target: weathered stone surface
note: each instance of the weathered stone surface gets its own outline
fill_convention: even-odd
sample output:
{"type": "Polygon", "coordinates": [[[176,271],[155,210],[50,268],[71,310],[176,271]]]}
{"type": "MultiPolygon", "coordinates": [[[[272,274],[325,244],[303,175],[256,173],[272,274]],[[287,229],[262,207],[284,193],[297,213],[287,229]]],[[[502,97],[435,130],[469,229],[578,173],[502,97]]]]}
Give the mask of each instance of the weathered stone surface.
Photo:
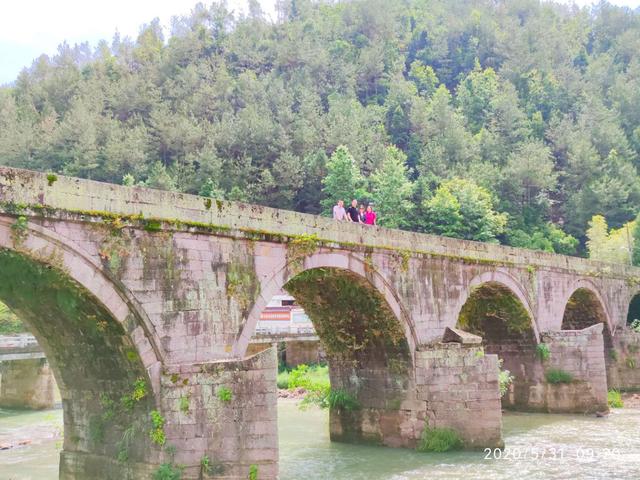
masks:
{"type": "Polygon", "coordinates": [[[376,336],[379,343],[400,333],[407,348],[401,376],[387,349],[365,349],[352,367],[328,351],[333,385],[356,393],[364,408],[358,414],[331,413],[332,436],[412,447],[426,423],[459,429],[470,447],[500,444],[500,404],[497,394],[497,355],[519,378],[514,403],[532,401],[546,408],[568,409],[581,407],[578,393],[559,386],[556,393],[538,386],[546,368],[535,356],[535,345],[545,337],[560,368],[574,369],[590,399],[600,403],[607,382],[600,372],[597,333],[545,336],[562,330],[565,308],[576,290],[591,291],[601,307],[601,317],[613,339],[623,328],[630,299],[638,292],[639,269],[493,245],[335,222],[330,219],[223,201],[206,203],[202,198],[184,194],[125,187],[63,177],[50,182],[45,174],[0,167],[0,299],[26,319],[46,352],[61,389],[65,411],[64,476],[69,479],[92,475],[101,458],[114,478],[125,478],[128,464],[113,465],[124,433],[134,420],[140,425],[128,462],[143,470],[165,461],[164,453],[148,439],[149,416],[155,409],[166,418],[166,438],[176,442],[176,458],[188,465],[184,478],[198,478],[197,456],[209,452],[225,468],[227,478],[245,478],[250,464],[260,464],[261,479],[277,476],[277,439],[270,433],[275,427],[275,360],[259,366],[244,358],[260,313],[271,298],[305,271],[343,272],[342,278],[355,279],[393,322],[381,322],[375,312],[351,312],[359,328],[345,330],[376,336]],[[460,311],[475,289],[487,283],[503,285],[516,297],[532,320],[530,341],[522,351],[518,342],[485,342],[487,355],[482,356],[480,347],[457,344],[435,344],[448,328],[456,328],[460,311]],[[143,401],[108,425],[102,441],[96,441],[97,423],[104,413],[100,395],[117,403],[139,378],[150,387],[143,401]],[[233,379],[233,394],[247,404],[247,412],[218,406],[213,387],[233,379]],[[190,415],[175,406],[187,391],[198,408],[190,415]],[[186,377],[188,385],[172,385],[171,375],[186,377]],[[211,415],[218,415],[221,424],[209,425],[211,415]],[[371,327],[384,324],[382,331],[371,327]]]}
{"type": "Polygon", "coordinates": [[[445,343],[475,344],[482,344],[482,337],[464,331],[460,329],[454,328],[446,327],[443,336],[442,342],[445,343]]]}
{"type": "Polygon", "coordinates": [[[605,355],[605,360],[607,367],[608,387],[622,390],[634,390],[640,388],[640,333],[634,331],[627,327],[619,328],[614,338],[612,348],[605,355]]]}
{"type": "Polygon", "coordinates": [[[36,359],[19,360],[7,361],[0,361],[0,408],[15,408],[48,409],[53,408],[57,401],[58,392],[53,374],[46,359],[36,359]]]}

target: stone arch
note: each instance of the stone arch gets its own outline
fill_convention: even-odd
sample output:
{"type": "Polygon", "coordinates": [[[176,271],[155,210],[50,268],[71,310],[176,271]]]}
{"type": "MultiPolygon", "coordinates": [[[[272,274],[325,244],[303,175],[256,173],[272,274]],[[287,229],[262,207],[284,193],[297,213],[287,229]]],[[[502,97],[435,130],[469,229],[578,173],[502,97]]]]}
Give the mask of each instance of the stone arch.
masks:
{"type": "Polygon", "coordinates": [[[112,476],[125,479],[124,470],[135,473],[157,455],[148,435],[149,413],[158,406],[159,379],[162,352],[135,304],[127,296],[127,292],[108,277],[96,262],[74,243],[37,224],[26,222],[17,229],[12,218],[0,217],[0,300],[18,314],[38,340],[50,364],[61,392],[64,412],[65,435],[60,467],[61,478],[78,478],[112,476]]]}
{"type": "Polygon", "coordinates": [[[233,355],[239,359],[244,355],[261,313],[274,295],[281,291],[290,280],[303,271],[319,268],[332,268],[345,270],[366,279],[375,290],[380,293],[404,329],[407,342],[412,356],[418,343],[415,329],[406,310],[402,305],[397,293],[380,273],[374,268],[367,264],[364,258],[351,253],[341,252],[325,252],[319,251],[305,258],[301,269],[298,261],[286,260],[280,263],[268,280],[262,283],[260,293],[247,317],[244,325],[233,347],[233,355]]]}
{"type": "Polygon", "coordinates": [[[472,278],[465,290],[465,294],[460,299],[455,310],[455,315],[451,326],[454,326],[458,321],[462,309],[471,296],[474,290],[481,287],[482,285],[491,283],[501,285],[510,291],[518,300],[529,316],[536,343],[540,343],[540,337],[537,325],[529,297],[525,290],[521,285],[519,281],[507,273],[497,270],[495,271],[485,272],[472,278]]]}
{"type": "Polygon", "coordinates": [[[634,319],[640,319],[640,291],[634,291],[630,296],[629,300],[627,303],[627,312],[625,325],[630,326],[634,319]]]}
{"type": "Polygon", "coordinates": [[[243,356],[260,312],[272,297],[283,289],[289,292],[304,309],[314,325],[327,356],[332,391],[342,391],[357,401],[359,409],[330,408],[330,435],[332,440],[351,442],[413,447],[417,438],[410,420],[417,421],[418,412],[406,405],[415,390],[414,352],[415,338],[407,317],[392,289],[369,262],[355,254],[317,251],[301,261],[284,261],[261,289],[261,299],[255,305],[237,341],[235,354],[243,356]]]}
{"type": "Polygon", "coordinates": [[[516,279],[504,272],[494,271],[478,275],[469,282],[466,296],[457,311],[456,327],[482,337],[485,353],[497,355],[502,363],[502,368],[509,371],[513,379],[508,392],[502,399],[503,406],[518,409],[527,409],[531,386],[535,385],[539,373],[540,367],[536,352],[540,339],[533,313],[526,292],[516,279]]]}
{"type": "MultiPolygon", "coordinates": [[[[577,279],[567,291],[561,302],[562,308],[562,315],[561,330],[578,330],[586,328],[597,323],[604,323],[606,327],[603,332],[605,339],[613,334],[615,330],[612,324],[610,315],[606,304],[597,287],[591,280],[585,279],[577,279]],[[579,296],[578,301],[582,303],[588,302],[591,307],[586,309],[587,316],[582,318],[578,323],[571,321],[567,315],[572,313],[572,297],[579,296]],[[566,328],[568,327],[581,327],[579,328],[566,328]]],[[[577,307],[582,306],[578,303],[577,307]]]]}

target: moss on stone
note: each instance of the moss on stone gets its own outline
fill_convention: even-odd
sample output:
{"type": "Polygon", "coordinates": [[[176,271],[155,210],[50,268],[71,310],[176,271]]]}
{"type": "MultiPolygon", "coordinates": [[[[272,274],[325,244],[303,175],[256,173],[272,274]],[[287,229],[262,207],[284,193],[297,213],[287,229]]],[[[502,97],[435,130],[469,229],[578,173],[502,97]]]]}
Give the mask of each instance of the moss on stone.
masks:
{"type": "Polygon", "coordinates": [[[302,272],[293,278],[285,285],[285,289],[293,295],[313,320],[315,328],[329,353],[346,355],[375,346],[384,346],[393,350],[404,351],[407,347],[404,331],[399,322],[384,299],[366,279],[344,270],[325,268],[319,268],[302,272]]]}
{"type": "Polygon", "coordinates": [[[517,297],[506,287],[500,284],[488,282],[474,289],[461,310],[458,320],[458,327],[466,331],[485,337],[485,327],[484,323],[488,320],[502,322],[506,328],[508,332],[519,334],[530,332],[532,328],[532,322],[527,311],[517,297]]]}
{"type": "MultiPolygon", "coordinates": [[[[151,392],[145,389],[146,394],[140,398],[140,388],[136,394],[138,399],[130,412],[119,408],[119,399],[136,391],[136,382],[141,380],[147,385],[147,372],[138,355],[131,355],[136,349],[122,325],[107,312],[98,300],[55,265],[29,257],[27,253],[0,249],[0,299],[19,315],[37,337],[46,353],[54,372],[63,397],[63,404],[69,420],[65,425],[65,437],[83,439],[76,444],[65,443],[65,449],[76,448],[89,453],[117,458],[116,443],[126,429],[144,416],[154,402],[151,392]]],[[[129,457],[136,461],[144,461],[146,457],[145,447],[148,443],[138,435],[129,457]]]]}

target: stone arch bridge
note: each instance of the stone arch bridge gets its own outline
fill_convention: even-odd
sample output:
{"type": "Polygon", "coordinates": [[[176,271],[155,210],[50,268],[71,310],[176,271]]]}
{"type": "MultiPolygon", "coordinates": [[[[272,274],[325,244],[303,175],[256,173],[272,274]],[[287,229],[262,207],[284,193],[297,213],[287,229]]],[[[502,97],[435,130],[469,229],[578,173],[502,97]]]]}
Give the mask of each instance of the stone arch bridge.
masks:
{"type": "Polygon", "coordinates": [[[162,462],[184,465],[183,478],[246,478],[251,468],[264,480],[278,477],[276,357],[272,348],[248,357],[245,353],[260,312],[273,295],[286,288],[310,315],[327,352],[333,389],[346,391],[360,407],[353,410],[336,403],[330,414],[331,438],[413,448],[425,426],[456,428],[469,448],[501,445],[501,406],[542,411],[588,411],[606,409],[606,384],[622,386],[638,383],[633,365],[637,340],[626,324],[630,301],[639,290],[640,270],[550,254],[394,230],[333,222],[326,218],[170,192],[119,186],[0,167],[0,299],[24,319],[44,349],[62,394],[65,431],[60,478],[149,478],[162,462]],[[514,375],[514,383],[501,401],[498,386],[498,358],[514,375]],[[548,375],[550,370],[568,373],[571,380],[559,383],[548,375]],[[206,455],[210,466],[203,470],[201,461],[206,455]]]}

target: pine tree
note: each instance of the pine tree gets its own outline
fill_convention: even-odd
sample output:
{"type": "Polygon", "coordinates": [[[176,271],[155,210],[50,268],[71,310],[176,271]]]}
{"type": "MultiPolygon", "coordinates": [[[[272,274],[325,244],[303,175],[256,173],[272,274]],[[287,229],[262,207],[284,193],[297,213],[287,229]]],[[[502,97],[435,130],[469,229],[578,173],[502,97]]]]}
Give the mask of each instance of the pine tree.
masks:
{"type": "Polygon", "coordinates": [[[382,165],[373,175],[371,179],[375,209],[379,216],[379,224],[391,228],[396,228],[406,226],[409,220],[408,216],[412,206],[409,200],[413,191],[413,184],[408,178],[408,170],[406,164],[406,157],[403,152],[394,146],[389,146],[386,151],[386,155],[382,165]]]}
{"type": "Polygon", "coordinates": [[[347,147],[342,145],[337,148],[330,158],[327,164],[327,174],[323,181],[323,192],[326,197],[322,202],[325,213],[330,213],[333,206],[338,200],[342,200],[347,204],[354,198],[360,198],[364,195],[364,191],[362,190],[363,180],[359,170],[347,147]]]}

